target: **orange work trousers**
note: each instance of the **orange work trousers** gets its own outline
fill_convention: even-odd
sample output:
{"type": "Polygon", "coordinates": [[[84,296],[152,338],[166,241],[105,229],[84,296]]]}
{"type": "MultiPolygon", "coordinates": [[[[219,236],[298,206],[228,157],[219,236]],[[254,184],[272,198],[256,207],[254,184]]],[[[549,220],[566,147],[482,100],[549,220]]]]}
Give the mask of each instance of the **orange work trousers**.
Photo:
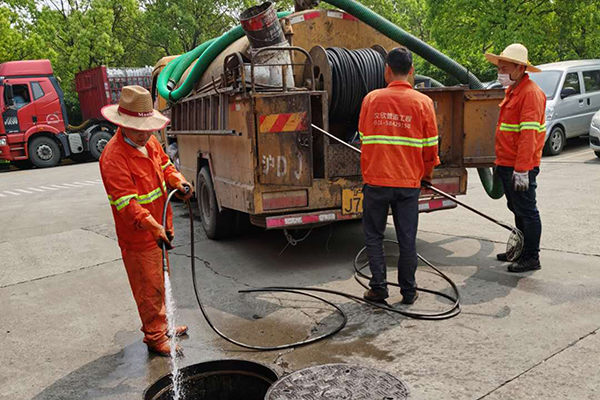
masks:
{"type": "Polygon", "coordinates": [[[153,249],[139,252],[122,249],[123,260],[127,273],[129,281],[142,323],[141,331],[145,334],[144,341],[148,346],[154,346],[162,343],[169,339],[166,335],[168,330],[168,326],[166,314],[165,297],[164,272],[162,266],[162,251],[157,247],[153,249]]]}

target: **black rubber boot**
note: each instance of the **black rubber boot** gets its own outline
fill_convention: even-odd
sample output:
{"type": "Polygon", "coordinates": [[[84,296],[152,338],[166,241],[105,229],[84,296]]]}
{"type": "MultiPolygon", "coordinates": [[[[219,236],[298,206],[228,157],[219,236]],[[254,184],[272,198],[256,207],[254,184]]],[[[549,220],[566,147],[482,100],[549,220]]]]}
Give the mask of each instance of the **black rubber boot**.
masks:
{"type": "Polygon", "coordinates": [[[537,270],[541,269],[541,264],[539,259],[523,259],[518,262],[512,264],[508,266],[507,271],[517,273],[530,271],[537,270]]]}

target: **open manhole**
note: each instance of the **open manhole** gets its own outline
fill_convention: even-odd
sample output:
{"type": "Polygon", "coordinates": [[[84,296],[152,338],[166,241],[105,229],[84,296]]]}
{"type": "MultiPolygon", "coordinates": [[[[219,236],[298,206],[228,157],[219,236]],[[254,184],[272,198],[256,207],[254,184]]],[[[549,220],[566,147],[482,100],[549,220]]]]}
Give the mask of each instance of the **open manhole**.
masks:
{"type": "Polygon", "coordinates": [[[309,368],[297,371],[277,381],[267,392],[264,400],[407,400],[411,398],[409,388],[404,382],[385,372],[361,366],[345,364],[329,364],[309,368]]]}
{"type": "MultiPolygon", "coordinates": [[[[264,365],[243,360],[219,360],[191,365],[181,369],[182,395],[180,400],[263,400],[269,388],[278,378],[277,374],[272,370],[264,365]]],[[[162,377],[148,388],[144,394],[144,400],[173,400],[171,373],[162,377]]]]}

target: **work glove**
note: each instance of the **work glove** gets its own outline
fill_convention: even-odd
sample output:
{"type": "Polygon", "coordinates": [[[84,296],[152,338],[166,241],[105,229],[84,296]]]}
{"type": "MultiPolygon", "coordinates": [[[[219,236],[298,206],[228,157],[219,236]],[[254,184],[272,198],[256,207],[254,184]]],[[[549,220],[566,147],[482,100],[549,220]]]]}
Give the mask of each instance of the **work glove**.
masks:
{"type": "Polygon", "coordinates": [[[520,172],[514,171],[512,176],[513,186],[515,191],[527,191],[529,188],[529,173],[528,171],[524,172],[520,172]]]}
{"type": "Polygon", "coordinates": [[[187,182],[183,181],[185,182],[178,182],[175,188],[179,190],[178,191],[175,195],[175,196],[184,201],[186,201],[191,198],[193,193],[191,185],[187,182]]]}
{"type": "Polygon", "coordinates": [[[172,250],[171,240],[168,235],[164,227],[160,224],[150,215],[146,219],[142,220],[140,226],[145,230],[151,233],[158,246],[161,250],[164,243],[167,250],[172,250]]]}

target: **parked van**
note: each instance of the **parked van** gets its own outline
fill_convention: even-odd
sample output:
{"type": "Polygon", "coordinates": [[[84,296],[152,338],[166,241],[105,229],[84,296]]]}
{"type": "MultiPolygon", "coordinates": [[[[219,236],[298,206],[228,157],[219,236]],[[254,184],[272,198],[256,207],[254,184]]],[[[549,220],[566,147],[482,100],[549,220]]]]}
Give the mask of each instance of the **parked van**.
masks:
{"type": "Polygon", "coordinates": [[[564,147],[566,139],[588,134],[593,116],[600,108],[600,60],[575,60],[539,65],[542,72],[529,74],[530,78],[537,83],[547,96],[546,117],[546,141],[544,149],[544,155],[558,155],[564,147]]]}
{"type": "Polygon", "coordinates": [[[600,158],[600,111],[598,111],[593,117],[591,122],[589,135],[590,147],[595,153],[598,158],[600,158]]]}

